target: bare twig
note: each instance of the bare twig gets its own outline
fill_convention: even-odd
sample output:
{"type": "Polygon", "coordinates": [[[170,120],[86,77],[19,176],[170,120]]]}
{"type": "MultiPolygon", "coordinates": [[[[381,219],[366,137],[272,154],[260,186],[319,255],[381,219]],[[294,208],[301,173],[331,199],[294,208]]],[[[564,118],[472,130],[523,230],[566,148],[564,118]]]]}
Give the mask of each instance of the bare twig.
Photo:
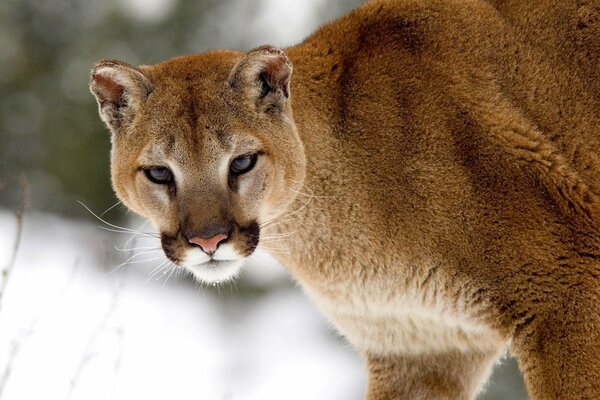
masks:
{"type": "MultiPolygon", "coordinates": [[[[88,341],[78,365],[71,379],[68,399],[72,398],[78,386],[80,378],[89,363],[97,354],[93,351],[96,344],[101,335],[107,330],[110,321],[118,307],[122,290],[125,285],[127,274],[122,272],[120,281],[115,286],[113,290],[111,301],[103,316],[88,341]]],[[[122,349],[120,348],[119,353],[115,362],[115,375],[120,367],[120,361],[122,349]]],[[[121,341],[124,334],[124,328],[118,327],[115,331],[121,341]]]]}
{"type": "MultiPolygon", "coordinates": [[[[0,377],[0,400],[12,371],[13,364],[21,349],[27,340],[35,333],[37,326],[44,316],[48,314],[53,305],[50,305],[31,322],[27,328],[20,329],[18,336],[11,341],[11,347],[8,359],[5,364],[3,373],[0,377]]],[[[56,302],[63,297],[72,284],[78,271],[80,263],[80,259],[78,256],[75,260],[71,273],[65,285],[57,297],[53,302],[56,302]]]]}
{"type": "MultiPolygon", "coordinates": [[[[15,340],[11,342],[10,353],[9,351],[8,359],[3,373],[0,377],[0,399],[2,396],[2,394],[12,371],[12,366],[15,359],[20,349],[21,341],[15,340]]],[[[24,335],[27,336],[29,335],[24,335]]]]}
{"type": "Polygon", "coordinates": [[[17,357],[22,347],[29,337],[34,333],[40,318],[38,316],[31,324],[28,328],[24,328],[20,330],[18,336],[10,342],[10,350],[8,358],[3,372],[0,378],[0,400],[5,388],[11,374],[14,361],[17,357]]]}
{"type": "Polygon", "coordinates": [[[21,200],[19,206],[15,211],[16,227],[16,233],[13,245],[11,256],[7,265],[3,267],[1,275],[2,278],[0,284],[0,313],[2,308],[2,299],[6,289],[10,275],[15,265],[18,251],[20,246],[23,228],[23,217],[29,205],[29,192],[30,186],[28,181],[24,175],[20,178],[19,183],[21,194],[21,200]]]}
{"type": "Polygon", "coordinates": [[[111,398],[115,397],[117,379],[121,368],[124,349],[125,344],[124,339],[125,332],[123,327],[121,325],[115,329],[116,336],[117,334],[119,344],[117,356],[113,365],[113,375],[111,393],[112,393],[111,398]]]}

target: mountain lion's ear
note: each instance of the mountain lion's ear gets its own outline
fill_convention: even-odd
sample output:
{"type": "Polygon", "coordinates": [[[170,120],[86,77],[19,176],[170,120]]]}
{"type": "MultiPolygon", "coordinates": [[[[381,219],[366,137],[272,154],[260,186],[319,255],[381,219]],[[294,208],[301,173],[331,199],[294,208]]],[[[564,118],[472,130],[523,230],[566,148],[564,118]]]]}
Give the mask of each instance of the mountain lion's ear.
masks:
{"type": "Polygon", "coordinates": [[[99,62],[92,70],[90,81],[90,90],[95,96],[99,106],[100,116],[114,135],[126,124],[130,121],[151,92],[154,86],[145,75],[137,68],[122,62],[109,60],[99,62]]]}
{"type": "Polygon", "coordinates": [[[229,76],[228,83],[235,90],[242,90],[259,111],[266,112],[275,109],[284,110],[290,95],[290,81],[292,70],[292,66],[286,54],[281,50],[271,46],[265,45],[250,51],[234,66],[229,76]]]}

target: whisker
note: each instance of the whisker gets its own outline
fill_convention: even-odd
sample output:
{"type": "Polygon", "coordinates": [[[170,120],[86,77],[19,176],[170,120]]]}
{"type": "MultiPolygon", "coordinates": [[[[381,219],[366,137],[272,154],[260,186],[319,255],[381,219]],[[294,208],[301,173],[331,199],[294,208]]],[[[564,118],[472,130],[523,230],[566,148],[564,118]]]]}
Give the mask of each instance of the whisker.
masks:
{"type": "Polygon", "coordinates": [[[89,212],[100,221],[105,224],[112,228],[124,231],[127,231],[131,233],[140,233],[136,231],[131,229],[119,226],[108,222],[100,217],[96,214],[88,207],[82,202],[78,200],[77,202],[81,205],[89,212]]]}
{"type": "Polygon", "coordinates": [[[187,277],[187,276],[192,273],[187,269],[182,267],[180,268],[179,269],[179,273],[181,278],[183,278],[187,277]]]}
{"type": "Polygon", "coordinates": [[[310,197],[313,197],[318,199],[331,198],[335,198],[332,196],[319,196],[314,194],[311,189],[311,193],[307,193],[291,188],[286,188],[289,190],[299,195],[310,197]]]}
{"type": "MultiPolygon", "coordinates": [[[[292,219],[290,218],[289,217],[293,214],[288,214],[288,215],[285,216],[280,220],[276,222],[275,221],[277,218],[265,223],[265,225],[260,227],[260,229],[265,229],[274,227],[279,225],[292,219]]],[[[302,209],[297,209],[299,210],[293,213],[294,214],[302,209]]]]}
{"type": "Polygon", "coordinates": [[[138,226],[135,230],[141,236],[133,236],[128,239],[124,244],[125,247],[130,241],[131,241],[138,237],[147,237],[158,238],[161,236],[154,232],[142,232],[141,229],[142,229],[151,221],[147,220],[138,226]]]}
{"type": "Polygon", "coordinates": [[[154,280],[156,281],[160,281],[169,271],[168,268],[171,267],[167,264],[161,269],[161,273],[160,273],[156,276],[154,280]]]}
{"type": "Polygon", "coordinates": [[[299,212],[305,208],[311,202],[314,197],[315,196],[311,196],[304,204],[294,211],[285,215],[281,217],[276,217],[260,225],[260,229],[264,229],[263,228],[276,226],[287,220],[289,217],[299,212]],[[271,223],[274,221],[278,219],[281,218],[280,222],[275,223],[271,223]]]}
{"type": "Polygon", "coordinates": [[[151,276],[165,264],[168,263],[168,260],[163,260],[163,262],[162,262],[152,270],[149,274],[151,276]]]}
{"type": "Polygon", "coordinates": [[[294,232],[284,233],[278,233],[269,235],[261,236],[261,240],[265,239],[280,238],[285,238],[293,235],[298,232],[296,231],[292,231],[294,232]]]}
{"type": "MultiPolygon", "coordinates": [[[[156,267],[154,269],[149,275],[148,279],[146,280],[144,284],[145,284],[149,281],[166,268],[169,264],[169,260],[165,260],[162,262],[156,267]]],[[[161,277],[157,278],[158,279],[161,277]]]]}
{"type": "Polygon", "coordinates": [[[122,230],[111,228],[106,227],[98,225],[97,227],[104,230],[117,233],[129,234],[133,234],[138,236],[141,237],[150,237],[157,238],[160,236],[156,234],[149,232],[141,232],[130,230],[122,230]]]}
{"type": "Polygon", "coordinates": [[[175,270],[178,267],[171,263],[170,266],[170,272],[167,276],[165,281],[162,286],[163,288],[166,285],[169,279],[175,270]]]}
{"type": "Polygon", "coordinates": [[[223,283],[223,287],[224,286],[226,285],[229,290],[229,293],[233,294],[237,293],[237,290],[238,288],[236,284],[236,279],[229,279],[223,283]]]}
{"type": "MultiPolygon", "coordinates": [[[[101,229],[116,233],[133,235],[121,245],[121,249],[115,246],[115,250],[128,251],[126,252],[138,250],[134,248],[127,249],[127,247],[134,239],[141,237],[158,238],[158,234],[143,232],[140,231],[149,221],[144,222],[138,229],[133,229],[127,228],[110,223],[101,217],[107,212],[120,203],[118,202],[112,206],[99,216],[95,213],[87,206],[83,202],[79,201],[78,202],[99,221],[107,226],[97,226],[101,229]]],[[[139,257],[146,254],[155,253],[159,250],[159,247],[149,247],[145,249],[139,248],[145,250],[134,254],[118,265],[114,267],[111,271],[106,274],[107,276],[114,273],[126,265],[145,263],[160,259],[160,257],[142,260],[133,261],[139,257]]]]}
{"type": "Polygon", "coordinates": [[[278,238],[267,240],[263,240],[261,237],[260,244],[267,244],[286,243],[291,243],[287,240],[290,240],[290,238],[278,238]]]}
{"type": "Polygon", "coordinates": [[[312,196],[312,194],[305,193],[294,189],[292,188],[286,188],[289,190],[300,195],[308,196],[312,196]]]}
{"type": "Polygon", "coordinates": [[[291,254],[290,252],[271,250],[264,250],[267,252],[272,256],[274,257],[281,256],[290,256],[291,254]]]}
{"type": "Polygon", "coordinates": [[[292,248],[290,247],[288,247],[272,246],[278,242],[271,242],[270,241],[269,246],[265,246],[263,243],[259,243],[258,247],[259,247],[262,249],[277,249],[275,250],[281,249],[292,250],[292,248]]]}
{"type": "Polygon", "coordinates": [[[118,205],[122,203],[121,202],[120,200],[115,203],[115,204],[111,206],[107,209],[101,214],[100,213],[100,217],[102,217],[108,212],[113,209],[118,205]]]}
{"type": "Polygon", "coordinates": [[[113,266],[113,268],[110,272],[106,274],[107,276],[113,273],[118,270],[125,265],[134,264],[145,262],[148,262],[156,260],[160,258],[155,258],[148,260],[131,261],[138,257],[142,255],[153,253],[154,253],[158,250],[149,250],[147,251],[143,251],[135,254],[130,257],[126,260],[120,264],[116,266],[113,266]]]}
{"type": "MultiPolygon", "coordinates": [[[[132,236],[123,243],[121,247],[126,247],[131,242],[136,240],[137,238],[142,237],[148,237],[155,238],[160,240],[158,235],[154,234],[149,234],[148,236],[144,235],[134,235],[132,236]]],[[[137,231],[139,231],[148,224],[149,220],[147,220],[137,228],[137,231]]]]}
{"type": "Polygon", "coordinates": [[[310,193],[310,194],[302,192],[292,188],[287,188],[290,190],[299,194],[307,196],[312,196],[318,198],[316,199],[327,198],[335,198],[335,196],[326,196],[316,195],[314,191],[309,187],[305,184],[296,180],[291,180],[294,182],[301,185],[301,187],[303,187],[307,189],[310,193]]]}
{"type": "Polygon", "coordinates": [[[146,254],[154,253],[160,249],[152,249],[154,250],[149,250],[143,251],[136,253],[131,256],[125,261],[123,262],[124,264],[131,260],[140,256],[146,254]]]}
{"type": "Polygon", "coordinates": [[[154,257],[156,258],[142,260],[132,261],[131,261],[126,264],[120,265],[118,266],[108,273],[107,272],[107,276],[115,272],[125,266],[136,264],[146,263],[158,260],[162,258],[163,257],[154,257]]]}
{"type": "Polygon", "coordinates": [[[161,248],[156,246],[148,247],[149,246],[144,247],[124,248],[119,247],[115,245],[114,248],[114,249],[118,251],[125,252],[140,250],[161,250],[161,248]]]}
{"type": "Polygon", "coordinates": [[[275,253],[290,254],[291,248],[276,247],[272,247],[259,245],[259,248],[266,251],[270,253],[275,253]]]}
{"type": "Polygon", "coordinates": [[[176,283],[178,279],[182,276],[182,269],[184,268],[178,267],[175,272],[173,279],[173,282],[176,283]]]}
{"type": "Polygon", "coordinates": [[[152,258],[151,259],[137,260],[131,261],[126,264],[123,265],[125,266],[135,264],[145,263],[154,261],[159,260],[163,258],[162,255],[161,256],[152,258]]]}

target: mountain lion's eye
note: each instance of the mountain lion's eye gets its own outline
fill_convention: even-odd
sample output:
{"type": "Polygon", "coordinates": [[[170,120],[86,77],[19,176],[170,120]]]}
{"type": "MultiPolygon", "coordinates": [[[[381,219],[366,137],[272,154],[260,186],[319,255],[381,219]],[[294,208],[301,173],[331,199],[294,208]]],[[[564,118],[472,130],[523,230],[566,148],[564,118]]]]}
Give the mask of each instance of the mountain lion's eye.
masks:
{"type": "Polygon", "coordinates": [[[240,156],[236,158],[231,162],[230,169],[230,173],[235,176],[243,174],[251,170],[255,166],[257,159],[257,153],[253,154],[249,154],[240,156]]]}
{"type": "Polygon", "coordinates": [[[169,184],[173,182],[173,177],[172,173],[168,168],[162,167],[152,167],[144,169],[144,172],[147,178],[152,182],[158,184],[169,184]]]}

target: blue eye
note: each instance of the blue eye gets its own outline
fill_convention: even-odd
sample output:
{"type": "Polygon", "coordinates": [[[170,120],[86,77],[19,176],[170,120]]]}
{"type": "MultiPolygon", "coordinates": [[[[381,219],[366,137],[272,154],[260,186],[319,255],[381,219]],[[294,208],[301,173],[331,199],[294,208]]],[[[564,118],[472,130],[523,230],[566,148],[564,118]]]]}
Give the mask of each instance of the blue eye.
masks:
{"type": "Polygon", "coordinates": [[[240,156],[234,159],[231,163],[230,167],[230,171],[231,175],[236,176],[246,173],[251,170],[255,166],[257,159],[257,153],[253,154],[249,154],[240,156]]]}
{"type": "Polygon", "coordinates": [[[158,184],[169,184],[173,182],[173,177],[172,173],[168,168],[164,167],[152,167],[144,169],[144,172],[147,178],[152,182],[158,184]]]}

